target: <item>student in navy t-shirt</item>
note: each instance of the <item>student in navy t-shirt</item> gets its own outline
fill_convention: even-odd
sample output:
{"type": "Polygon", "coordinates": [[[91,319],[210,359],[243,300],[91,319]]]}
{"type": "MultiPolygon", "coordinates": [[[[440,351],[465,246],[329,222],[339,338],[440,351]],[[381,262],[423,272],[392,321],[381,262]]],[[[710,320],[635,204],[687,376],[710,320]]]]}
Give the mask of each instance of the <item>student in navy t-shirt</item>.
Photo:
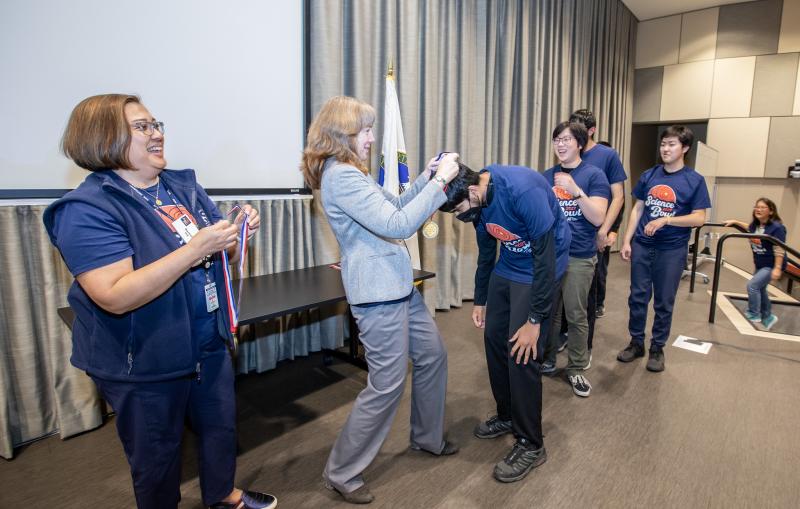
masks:
{"type": "Polygon", "coordinates": [[[645,326],[649,301],[653,296],[655,316],[652,329],[652,337],[647,369],[654,372],[664,371],[663,349],[669,336],[674,303],[681,275],[685,265],[691,228],[701,226],[705,220],[705,210],[711,206],[704,178],[694,170],[684,165],[684,157],[695,139],[692,131],[684,126],[674,125],[666,129],[660,136],[660,153],[663,163],[648,170],[642,175],[633,191],[636,202],[629,219],[622,248],[620,253],[623,259],[631,262],[631,277],[629,303],[629,321],[630,343],[616,358],[622,362],[629,362],[644,355],[645,326]]]}
{"type": "MultiPolygon", "coordinates": [[[[748,320],[754,323],[761,323],[766,330],[770,330],[779,319],[771,311],[771,303],[767,289],[770,282],[779,280],[786,265],[785,251],[781,247],[760,239],[751,239],[750,243],[753,254],[755,272],[747,284],[748,300],[748,308],[745,315],[748,320]]],[[[762,197],[757,200],[753,208],[752,219],[750,224],[735,220],[729,220],[725,221],[726,226],[738,225],[752,233],[769,235],[783,242],[786,240],[786,228],[782,223],[775,204],[772,200],[762,197]]]]}
{"type": "Polygon", "coordinates": [[[491,387],[497,406],[497,414],[474,428],[475,437],[486,439],[513,432],[516,442],[508,455],[494,467],[494,477],[501,482],[512,482],[522,479],[532,469],[546,460],[541,423],[542,393],[540,361],[549,327],[552,295],[566,269],[571,233],[554,194],[545,179],[536,171],[526,167],[493,165],[478,173],[461,164],[459,174],[446,189],[447,201],[439,210],[456,213],[459,220],[473,223],[476,229],[479,253],[472,318],[476,327],[485,328],[484,339],[491,387]],[[498,240],[501,244],[500,255],[496,262],[498,240]]]}
{"type": "Polygon", "coordinates": [[[572,234],[567,271],[562,282],[561,291],[556,294],[553,319],[542,368],[543,373],[554,373],[562,315],[560,306],[563,300],[566,320],[569,327],[567,376],[575,394],[587,398],[591,391],[591,384],[582,372],[589,368],[587,302],[597,259],[596,237],[598,227],[604,220],[610,193],[608,181],[600,169],[581,160],[581,151],[587,142],[588,133],[580,123],[561,122],[553,132],[553,150],[560,164],[545,171],[543,175],[553,190],[562,211],[568,222],[572,234]]]}
{"type": "Polygon", "coordinates": [[[584,161],[601,169],[605,174],[611,189],[611,196],[605,218],[602,225],[598,228],[597,237],[598,260],[588,302],[589,333],[588,344],[590,353],[593,345],[594,319],[604,316],[605,311],[604,307],[606,290],[606,283],[611,247],[616,241],[624,210],[624,182],[627,177],[618,153],[606,142],[595,142],[594,138],[597,130],[597,122],[594,113],[587,109],[576,110],[570,117],[568,121],[581,123],[587,130],[589,138],[581,156],[584,161]]]}

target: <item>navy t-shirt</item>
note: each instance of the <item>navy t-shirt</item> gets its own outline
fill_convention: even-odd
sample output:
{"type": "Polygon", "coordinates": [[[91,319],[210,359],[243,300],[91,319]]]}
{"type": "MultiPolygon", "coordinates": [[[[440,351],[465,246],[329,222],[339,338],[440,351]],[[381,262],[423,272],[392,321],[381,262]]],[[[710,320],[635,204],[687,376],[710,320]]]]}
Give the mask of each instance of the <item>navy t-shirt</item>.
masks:
{"type": "Polygon", "coordinates": [[[582,161],[575,169],[566,169],[558,165],[545,171],[543,175],[551,187],[570,227],[572,235],[570,246],[569,255],[576,258],[590,258],[595,255],[597,250],[595,240],[598,227],[587,220],[579,206],[577,199],[562,187],[554,185],[554,177],[557,172],[569,173],[573,179],[588,197],[598,196],[610,200],[610,187],[605,175],[601,169],[582,161]]]}
{"type": "MultiPolygon", "coordinates": [[[[63,204],[54,218],[53,230],[58,242],[58,248],[70,272],[75,276],[97,268],[106,266],[132,256],[134,252],[123,226],[115,222],[113,218],[101,209],[84,202],[73,201],[63,204]]],[[[196,339],[204,343],[218,337],[216,314],[207,312],[205,295],[206,271],[203,266],[191,268],[193,287],[192,303],[193,309],[193,328],[196,339]]],[[[182,245],[183,241],[170,223],[185,213],[200,228],[206,226],[204,221],[198,224],[197,219],[180,203],[176,204],[168,197],[162,180],[159,196],[164,204],[160,208],[164,214],[151,210],[164,219],[164,226],[175,233],[175,249],[182,245]]],[[[215,208],[210,212],[212,224],[222,219],[222,214],[215,208]]],[[[156,185],[145,190],[154,195],[156,194],[156,185]]],[[[209,279],[213,282],[213,274],[209,274],[209,279]]],[[[217,287],[217,293],[225,290],[217,287]]],[[[224,302],[220,295],[219,301],[224,302]]]]}
{"type": "Polygon", "coordinates": [[[563,275],[567,267],[570,237],[570,232],[554,194],[541,174],[529,168],[517,166],[490,166],[491,181],[494,188],[492,201],[488,206],[482,209],[480,219],[476,226],[477,235],[490,235],[501,242],[500,254],[494,270],[498,275],[515,282],[529,284],[533,282],[533,257],[531,243],[553,228],[556,247],[556,280],[563,275]]]}
{"type": "Polygon", "coordinates": [[[592,148],[581,155],[583,161],[599,168],[604,172],[609,184],[624,182],[627,178],[625,171],[617,152],[613,148],[598,144],[595,144],[592,148]]]}
{"type": "Polygon", "coordinates": [[[708,209],[711,205],[704,177],[691,168],[685,167],[673,173],[667,173],[662,165],[657,165],[647,171],[642,175],[632,193],[634,197],[644,202],[644,209],[636,230],[634,238],[639,244],[666,250],[688,245],[691,228],[668,225],[663,226],[652,236],[644,235],[644,228],[650,221],[662,217],[671,217],[688,215],[695,210],[708,209]]]}
{"type": "MultiPolygon", "coordinates": [[[[763,241],[760,239],[751,239],[750,244],[756,270],[766,267],[774,268],[774,246],[771,242],[763,241]]],[[[786,228],[780,221],[773,221],[768,224],[764,225],[764,234],[770,235],[783,242],[786,242],[786,228]]],[[[756,225],[750,223],[749,230],[752,234],[756,232],[756,225]]],[[[785,254],[781,268],[785,270],[787,263],[785,254]]]]}

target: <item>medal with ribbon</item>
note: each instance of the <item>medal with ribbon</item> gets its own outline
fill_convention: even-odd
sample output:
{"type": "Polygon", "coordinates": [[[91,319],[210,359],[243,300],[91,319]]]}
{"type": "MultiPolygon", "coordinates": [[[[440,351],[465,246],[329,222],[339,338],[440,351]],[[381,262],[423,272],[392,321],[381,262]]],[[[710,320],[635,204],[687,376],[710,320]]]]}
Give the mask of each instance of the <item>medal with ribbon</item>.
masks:
{"type": "Polygon", "coordinates": [[[238,294],[234,301],[234,295],[230,267],[229,258],[226,250],[222,250],[223,272],[227,299],[227,308],[230,326],[230,330],[233,338],[231,348],[234,354],[238,347],[237,333],[239,312],[242,292],[243,273],[247,250],[248,233],[249,229],[248,222],[248,215],[237,204],[229,213],[229,215],[238,209],[244,216],[239,234],[239,264],[238,268],[239,280],[238,294]]]}

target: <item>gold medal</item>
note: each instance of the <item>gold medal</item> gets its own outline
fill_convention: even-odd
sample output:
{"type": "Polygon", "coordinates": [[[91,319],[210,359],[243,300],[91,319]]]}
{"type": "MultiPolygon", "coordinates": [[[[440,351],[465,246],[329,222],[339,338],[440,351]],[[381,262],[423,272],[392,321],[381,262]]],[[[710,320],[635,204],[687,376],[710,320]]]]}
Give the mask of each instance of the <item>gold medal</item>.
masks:
{"type": "Polygon", "coordinates": [[[430,239],[436,238],[438,236],[439,230],[438,224],[432,221],[428,221],[428,222],[424,224],[422,228],[422,232],[424,237],[430,239]]]}

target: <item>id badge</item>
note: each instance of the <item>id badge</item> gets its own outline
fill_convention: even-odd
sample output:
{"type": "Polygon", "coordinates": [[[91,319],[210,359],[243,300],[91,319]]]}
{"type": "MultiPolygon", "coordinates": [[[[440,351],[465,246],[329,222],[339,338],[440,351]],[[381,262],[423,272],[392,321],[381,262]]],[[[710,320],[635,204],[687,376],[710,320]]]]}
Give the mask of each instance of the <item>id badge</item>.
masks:
{"type": "Polygon", "coordinates": [[[173,227],[183,240],[187,244],[199,231],[196,225],[191,220],[188,215],[184,214],[171,223],[173,227]]]}
{"type": "Polygon", "coordinates": [[[207,310],[209,313],[214,311],[219,308],[218,297],[215,283],[211,282],[206,284],[204,288],[205,290],[205,294],[207,310]]]}

